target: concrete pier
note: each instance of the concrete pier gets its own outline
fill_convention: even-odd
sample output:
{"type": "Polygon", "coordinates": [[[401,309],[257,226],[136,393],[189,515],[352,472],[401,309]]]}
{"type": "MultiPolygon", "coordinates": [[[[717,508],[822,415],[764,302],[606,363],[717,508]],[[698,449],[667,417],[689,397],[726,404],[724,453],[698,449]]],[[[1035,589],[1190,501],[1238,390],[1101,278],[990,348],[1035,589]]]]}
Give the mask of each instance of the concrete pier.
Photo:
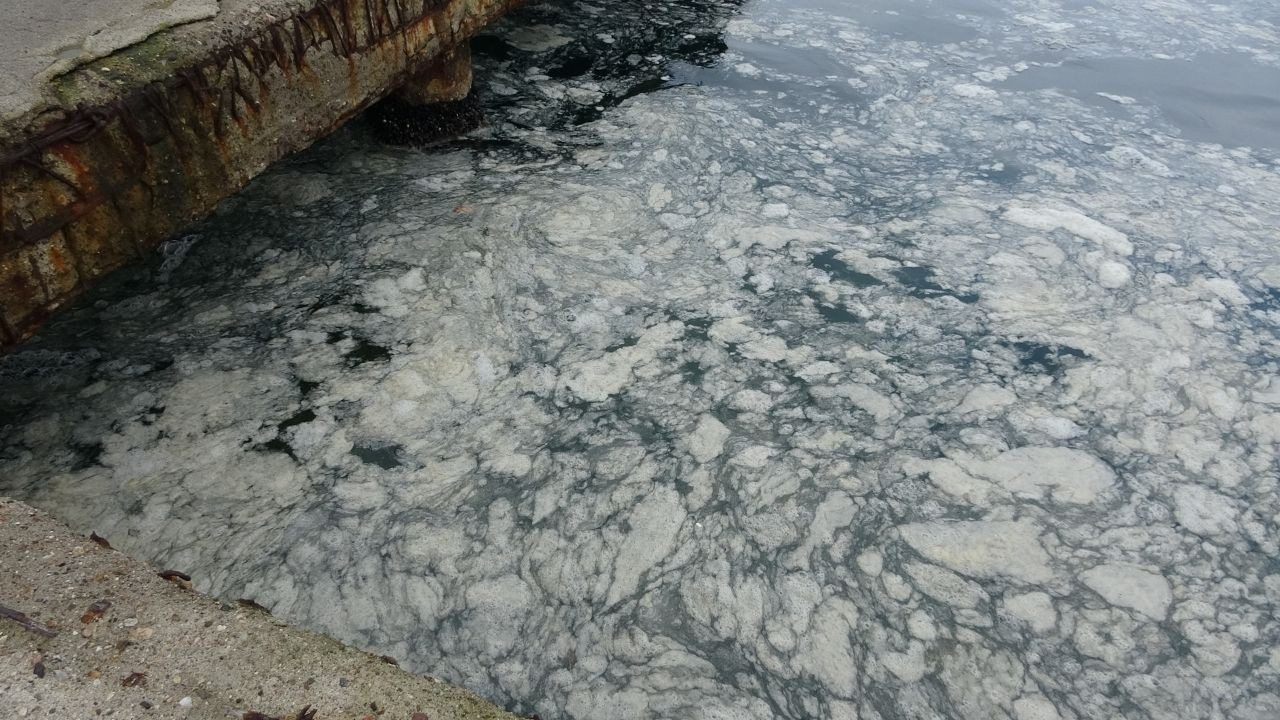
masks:
{"type": "Polygon", "coordinates": [[[523,0],[91,0],[53,9],[32,0],[0,0],[0,12],[13,20],[0,29],[0,277],[0,351],[25,339],[46,319],[106,273],[138,258],[206,213],[274,161],[308,146],[376,101],[403,87],[399,100],[419,104],[465,97],[471,76],[465,40],[523,0]]]}
{"type": "Polygon", "coordinates": [[[0,496],[0,716],[7,718],[86,718],[95,717],[209,720],[230,718],[296,720],[309,708],[316,720],[357,720],[374,716],[391,720],[519,720],[475,695],[442,682],[403,671],[393,662],[285,624],[249,602],[222,603],[192,590],[180,573],[156,569],[107,547],[107,540],[78,536],[45,513],[0,496]]]}

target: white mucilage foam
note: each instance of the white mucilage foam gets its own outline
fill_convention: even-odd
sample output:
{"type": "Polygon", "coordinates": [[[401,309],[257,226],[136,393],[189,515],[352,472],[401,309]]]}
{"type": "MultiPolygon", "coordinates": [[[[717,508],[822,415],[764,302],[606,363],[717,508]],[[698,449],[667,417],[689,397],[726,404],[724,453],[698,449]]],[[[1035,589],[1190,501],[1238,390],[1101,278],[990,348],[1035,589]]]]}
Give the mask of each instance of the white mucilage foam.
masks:
{"type": "Polygon", "coordinates": [[[1198,63],[1229,52],[1276,70],[1280,35],[1263,2],[1020,3],[758,2],[543,3],[511,16],[477,43],[477,82],[489,125],[468,138],[425,151],[377,147],[355,126],[269,173],[194,231],[201,238],[156,286],[145,268],[125,271],[0,366],[0,492],[21,497],[228,598],[251,597],[280,615],[545,718],[1274,718],[1280,715],[1280,623],[1277,326],[1280,322],[1280,148],[1192,140],[1157,99],[1126,88],[1019,88],[1024,72],[1115,57],[1198,63]]]}

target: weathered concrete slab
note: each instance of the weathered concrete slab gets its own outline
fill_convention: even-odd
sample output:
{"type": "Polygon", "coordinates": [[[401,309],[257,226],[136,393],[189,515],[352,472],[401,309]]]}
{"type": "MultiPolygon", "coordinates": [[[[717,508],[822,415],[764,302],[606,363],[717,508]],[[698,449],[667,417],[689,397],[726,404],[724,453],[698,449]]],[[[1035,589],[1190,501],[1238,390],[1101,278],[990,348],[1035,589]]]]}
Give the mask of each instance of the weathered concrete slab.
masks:
{"type": "MultiPolygon", "coordinates": [[[[29,336],[42,321],[102,275],[146,253],[159,242],[206,213],[274,161],[309,145],[411,78],[420,77],[482,27],[523,2],[520,0],[224,0],[213,18],[170,27],[118,51],[62,74],[36,72],[45,82],[21,110],[0,118],[0,349],[29,336]]],[[[14,48],[4,45],[0,68],[43,63],[19,58],[21,48],[43,47],[30,38],[14,48]]],[[[63,38],[79,37],[69,20],[63,38]]],[[[127,38],[137,27],[124,27],[118,37],[127,38]]],[[[85,43],[66,51],[78,57],[85,43]]],[[[145,0],[102,0],[123,3],[145,0]]]]}
{"type": "Polygon", "coordinates": [[[516,717],[467,692],[429,678],[412,675],[377,657],[286,625],[261,610],[238,604],[225,604],[159,577],[155,569],[76,534],[45,514],[16,501],[0,498],[0,606],[21,611],[36,629],[42,625],[57,633],[51,638],[0,616],[0,716],[76,718],[239,718],[256,711],[268,718],[291,717],[307,705],[316,711],[316,720],[353,720],[370,716],[406,720],[425,716],[433,720],[512,720],[516,717]]]}
{"type": "Polygon", "coordinates": [[[39,104],[50,80],[88,61],[99,58],[141,41],[163,29],[212,17],[219,11],[218,0],[85,0],[81,2],[49,2],[38,0],[0,0],[0,16],[6,20],[0,26],[0,48],[4,48],[0,69],[0,118],[13,118],[39,104]]]}

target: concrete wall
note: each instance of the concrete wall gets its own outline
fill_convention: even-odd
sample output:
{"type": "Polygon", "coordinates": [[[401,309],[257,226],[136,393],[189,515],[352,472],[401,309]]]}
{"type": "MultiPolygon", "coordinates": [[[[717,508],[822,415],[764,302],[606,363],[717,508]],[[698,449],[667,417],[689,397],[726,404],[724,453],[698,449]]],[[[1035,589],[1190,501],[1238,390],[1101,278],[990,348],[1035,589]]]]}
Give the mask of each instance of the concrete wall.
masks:
{"type": "Polygon", "coordinates": [[[159,243],[207,213],[274,161],[308,146],[419,73],[523,0],[311,0],[254,4],[225,0],[219,21],[168,30],[58,79],[53,89],[61,107],[34,112],[20,127],[0,128],[0,350],[27,338],[48,317],[109,271],[143,256],[159,243]]]}

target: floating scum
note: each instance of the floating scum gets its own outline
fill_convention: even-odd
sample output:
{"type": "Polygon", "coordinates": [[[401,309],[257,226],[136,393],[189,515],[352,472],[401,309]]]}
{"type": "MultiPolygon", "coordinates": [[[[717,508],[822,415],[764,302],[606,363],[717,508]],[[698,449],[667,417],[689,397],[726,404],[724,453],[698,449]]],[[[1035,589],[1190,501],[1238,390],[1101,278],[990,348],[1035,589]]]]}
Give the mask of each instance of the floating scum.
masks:
{"type": "Polygon", "coordinates": [[[1073,56],[1196,58],[1232,49],[1274,70],[1280,39],[1262,4],[1242,0],[1213,8],[1163,2],[1118,6],[879,3],[608,4],[606,13],[558,2],[531,7],[482,36],[475,47],[488,128],[427,152],[379,147],[358,126],[268,174],[197,230],[202,238],[159,288],[139,268],[2,362],[0,487],[226,598],[251,598],[281,616],[463,685],[516,711],[560,718],[1214,718],[1270,719],[1280,714],[1278,530],[1276,336],[1280,291],[1280,176],[1276,146],[1188,136],[1151,101],[1093,103],[1050,88],[1016,88],[1018,74],[1073,56]],[[933,18],[937,32],[910,34],[912,16],[933,18]]]}

